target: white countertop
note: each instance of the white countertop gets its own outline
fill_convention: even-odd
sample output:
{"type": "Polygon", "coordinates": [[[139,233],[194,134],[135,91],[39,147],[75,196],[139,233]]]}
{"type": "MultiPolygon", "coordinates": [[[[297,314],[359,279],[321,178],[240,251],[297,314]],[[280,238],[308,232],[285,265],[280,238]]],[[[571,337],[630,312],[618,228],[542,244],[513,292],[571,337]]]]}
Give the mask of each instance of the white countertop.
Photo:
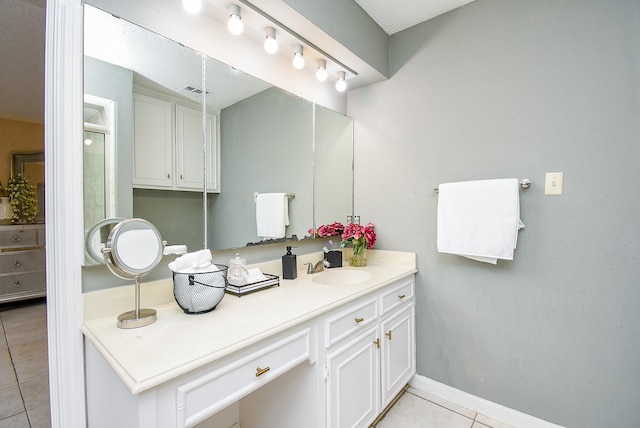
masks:
{"type": "MultiPolygon", "coordinates": [[[[172,297],[172,279],[142,285],[141,307],[157,309],[157,322],[144,327],[131,329],[119,329],[115,323],[118,313],[133,309],[133,286],[119,287],[85,294],[85,321],[81,328],[85,336],[96,348],[133,393],[139,393],[313,318],[343,304],[363,296],[392,282],[415,273],[415,254],[375,250],[369,250],[369,265],[361,268],[346,267],[333,269],[357,269],[371,272],[371,279],[354,285],[322,285],[311,281],[313,276],[300,269],[296,280],[279,280],[281,285],[239,297],[227,294],[215,310],[208,313],[193,315],[185,314],[172,297]],[[120,310],[125,301],[130,305],[120,310]]],[[[276,268],[280,261],[256,265],[266,273],[281,274],[276,268]]],[[[307,259],[299,256],[298,267],[302,266],[307,259]]],[[[309,260],[319,260],[318,255],[308,255],[309,260]]]]}

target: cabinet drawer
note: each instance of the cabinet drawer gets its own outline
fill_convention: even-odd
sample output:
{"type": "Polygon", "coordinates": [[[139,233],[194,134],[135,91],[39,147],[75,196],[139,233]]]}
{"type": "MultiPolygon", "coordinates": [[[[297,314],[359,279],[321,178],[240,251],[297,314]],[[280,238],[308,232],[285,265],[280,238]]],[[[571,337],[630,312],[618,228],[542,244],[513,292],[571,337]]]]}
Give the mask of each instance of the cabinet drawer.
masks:
{"type": "Polygon", "coordinates": [[[43,271],[19,274],[0,275],[0,296],[7,294],[20,293],[25,293],[35,291],[46,291],[45,272],[43,269],[43,271]]]}
{"type": "Polygon", "coordinates": [[[383,315],[409,301],[413,299],[414,295],[414,281],[412,279],[404,282],[388,291],[384,292],[381,296],[381,313],[383,315]]]}
{"type": "Polygon", "coordinates": [[[255,352],[251,353],[244,357],[215,369],[210,372],[176,388],[177,423],[179,427],[192,426],[267,383],[276,377],[291,369],[303,361],[311,358],[310,337],[311,333],[309,328],[305,328],[282,339],[268,343],[255,352]]]}
{"type": "Polygon", "coordinates": [[[43,248],[39,250],[15,251],[0,253],[0,273],[19,273],[40,270],[44,270],[45,264],[45,252],[43,248]]]}
{"type": "Polygon", "coordinates": [[[5,247],[14,248],[35,246],[38,245],[37,234],[37,228],[22,228],[18,226],[12,226],[11,228],[0,230],[0,247],[5,247]]]}
{"type": "Polygon", "coordinates": [[[352,333],[362,329],[377,320],[378,313],[377,308],[377,300],[373,299],[359,305],[353,305],[345,311],[343,311],[327,319],[325,331],[325,346],[328,347],[336,343],[340,340],[352,333]]]}

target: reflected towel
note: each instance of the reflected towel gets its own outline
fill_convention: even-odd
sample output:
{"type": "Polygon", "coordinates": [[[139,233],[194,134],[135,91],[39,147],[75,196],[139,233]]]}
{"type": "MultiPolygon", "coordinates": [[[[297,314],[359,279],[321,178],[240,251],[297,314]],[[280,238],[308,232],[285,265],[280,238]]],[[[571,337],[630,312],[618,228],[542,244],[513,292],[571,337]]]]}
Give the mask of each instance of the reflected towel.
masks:
{"type": "Polygon", "coordinates": [[[289,223],[288,208],[288,198],[286,193],[261,193],[257,195],[256,204],[256,214],[257,236],[267,238],[281,238],[285,237],[286,227],[289,223]]]}
{"type": "Polygon", "coordinates": [[[512,260],[517,242],[518,230],[524,226],[520,219],[519,194],[518,179],[498,179],[439,184],[437,230],[437,247],[439,252],[455,254],[483,262],[497,264],[497,259],[512,260]]]}

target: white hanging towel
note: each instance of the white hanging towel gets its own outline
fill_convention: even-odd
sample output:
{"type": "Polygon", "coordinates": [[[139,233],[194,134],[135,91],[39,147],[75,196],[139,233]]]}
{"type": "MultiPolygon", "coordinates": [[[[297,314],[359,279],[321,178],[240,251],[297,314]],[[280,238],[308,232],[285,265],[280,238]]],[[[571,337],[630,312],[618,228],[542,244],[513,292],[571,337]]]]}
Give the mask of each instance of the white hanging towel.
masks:
{"type": "Polygon", "coordinates": [[[257,236],[265,238],[281,238],[285,237],[286,226],[289,225],[288,204],[288,198],[286,193],[261,193],[257,195],[256,204],[256,212],[257,236]]]}
{"type": "Polygon", "coordinates": [[[512,260],[517,242],[518,229],[525,227],[520,218],[518,179],[496,179],[439,184],[438,189],[437,236],[437,247],[439,252],[453,254],[488,263],[497,264],[497,259],[512,260]]]}

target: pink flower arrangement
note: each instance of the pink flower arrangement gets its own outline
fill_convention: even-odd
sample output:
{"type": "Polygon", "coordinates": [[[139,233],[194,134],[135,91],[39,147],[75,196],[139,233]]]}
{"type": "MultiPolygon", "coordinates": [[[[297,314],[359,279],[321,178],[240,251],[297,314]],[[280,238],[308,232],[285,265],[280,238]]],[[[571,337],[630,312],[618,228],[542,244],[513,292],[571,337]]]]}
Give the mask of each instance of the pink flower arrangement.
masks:
{"type": "Polygon", "coordinates": [[[309,229],[308,233],[313,236],[324,237],[338,236],[342,234],[345,228],[344,225],[335,221],[331,224],[325,225],[320,225],[314,235],[314,229],[309,229]]]}
{"type": "Polygon", "coordinates": [[[370,222],[365,226],[353,223],[347,224],[342,233],[342,240],[340,244],[342,248],[348,244],[352,244],[354,249],[354,255],[359,255],[363,253],[365,249],[370,249],[375,245],[377,237],[374,228],[374,224],[370,222]]]}

